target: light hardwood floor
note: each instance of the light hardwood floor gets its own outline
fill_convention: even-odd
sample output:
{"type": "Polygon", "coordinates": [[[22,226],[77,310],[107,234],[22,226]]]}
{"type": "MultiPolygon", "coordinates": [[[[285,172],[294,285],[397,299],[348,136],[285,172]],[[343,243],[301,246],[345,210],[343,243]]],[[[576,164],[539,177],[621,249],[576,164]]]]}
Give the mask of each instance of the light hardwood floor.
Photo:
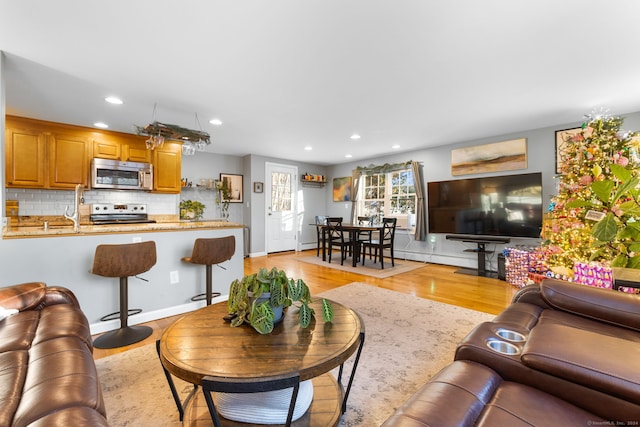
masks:
{"type": "MultiPolygon", "coordinates": [[[[459,268],[434,264],[426,264],[422,267],[413,271],[383,279],[375,278],[354,273],[340,271],[327,267],[314,265],[299,261],[298,258],[316,254],[314,250],[295,253],[290,252],[245,259],[244,268],[245,274],[250,274],[263,267],[268,269],[275,267],[286,271],[289,276],[303,279],[309,287],[313,295],[354,282],[363,282],[371,285],[467,308],[496,315],[508,305],[517,289],[502,280],[454,273],[459,268]]],[[[129,346],[113,349],[94,349],[94,358],[97,359],[155,342],[161,335],[163,330],[179,316],[175,316],[146,323],[153,328],[154,332],[149,338],[129,346]]]]}

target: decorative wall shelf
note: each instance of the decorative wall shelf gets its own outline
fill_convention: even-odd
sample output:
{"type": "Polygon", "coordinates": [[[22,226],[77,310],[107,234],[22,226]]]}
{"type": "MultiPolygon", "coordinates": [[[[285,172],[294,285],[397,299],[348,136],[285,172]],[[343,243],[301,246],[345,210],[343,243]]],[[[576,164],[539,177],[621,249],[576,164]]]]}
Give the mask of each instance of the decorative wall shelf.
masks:
{"type": "Polygon", "coordinates": [[[321,175],[313,175],[306,173],[301,176],[301,182],[304,186],[308,186],[323,187],[327,182],[327,180],[325,176],[321,175]]]}

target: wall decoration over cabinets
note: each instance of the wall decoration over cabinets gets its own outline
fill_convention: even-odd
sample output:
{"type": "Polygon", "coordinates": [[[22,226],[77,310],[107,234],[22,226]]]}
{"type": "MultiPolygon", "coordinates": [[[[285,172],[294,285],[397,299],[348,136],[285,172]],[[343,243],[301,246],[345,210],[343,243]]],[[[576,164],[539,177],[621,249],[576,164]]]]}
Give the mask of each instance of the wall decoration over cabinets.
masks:
{"type": "Polygon", "coordinates": [[[243,203],[243,175],[232,174],[220,173],[220,180],[229,190],[229,203],[243,203]]]}
{"type": "Polygon", "coordinates": [[[573,128],[561,130],[555,132],[556,142],[556,174],[562,174],[562,167],[566,159],[566,150],[571,138],[582,131],[582,127],[576,127],[578,128],[573,128]]]}
{"type": "Polygon", "coordinates": [[[351,193],[352,177],[343,177],[339,178],[333,178],[333,202],[350,201],[351,199],[351,193]]]}
{"type": "Polygon", "coordinates": [[[461,175],[514,170],[523,169],[527,169],[527,151],[526,138],[518,139],[463,148],[453,149],[451,153],[451,172],[453,176],[461,175]]]}

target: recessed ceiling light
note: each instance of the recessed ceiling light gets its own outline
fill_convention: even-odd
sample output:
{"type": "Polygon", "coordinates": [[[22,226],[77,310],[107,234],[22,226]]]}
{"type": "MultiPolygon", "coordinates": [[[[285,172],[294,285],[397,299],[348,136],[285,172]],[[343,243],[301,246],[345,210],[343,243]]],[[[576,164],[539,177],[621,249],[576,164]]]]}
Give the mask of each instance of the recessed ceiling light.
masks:
{"type": "Polygon", "coordinates": [[[400,145],[398,144],[394,144],[393,146],[392,144],[392,149],[399,149],[400,147],[400,145]]]}
{"type": "Polygon", "coordinates": [[[350,139],[355,140],[357,140],[361,138],[362,137],[358,134],[352,134],[350,137],[350,139]]]}
{"type": "Polygon", "coordinates": [[[352,155],[351,154],[347,154],[346,156],[345,154],[345,158],[352,158],[352,155]]]}
{"type": "Polygon", "coordinates": [[[217,126],[222,125],[222,121],[220,119],[214,118],[209,121],[210,124],[215,125],[217,126]]]}
{"type": "Polygon", "coordinates": [[[94,126],[99,128],[106,129],[109,127],[108,125],[102,122],[98,122],[94,123],[94,126]]]}
{"type": "Polygon", "coordinates": [[[310,146],[306,146],[305,145],[304,150],[309,151],[313,150],[312,149],[312,147],[310,146]]]}
{"type": "Polygon", "coordinates": [[[106,97],[105,100],[106,102],[117,105],[121,105],[123,104],[123,100],[120,100],[122,99],[116,97],[110,96],[111,97],[106,97]]]}

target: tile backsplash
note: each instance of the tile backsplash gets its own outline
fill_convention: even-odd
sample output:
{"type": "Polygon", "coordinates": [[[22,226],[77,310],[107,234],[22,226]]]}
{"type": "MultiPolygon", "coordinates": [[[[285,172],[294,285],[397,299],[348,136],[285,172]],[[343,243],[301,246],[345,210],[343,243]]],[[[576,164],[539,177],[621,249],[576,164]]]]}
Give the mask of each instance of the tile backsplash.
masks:
{"type": "MultiPolygon", "coordinates": [[[[71,190],[50,190],[5,188],[5,200],[19,200],[19,216],[39,216],[64,215],[66,205],[73,212],[74,198],[75,191],[71,190]]],[[[83,192],[84,204],[105,203],[142,203],[147,205],[147,212],[151,215],[178,215],[179,194],[160,194],[136,191],[87,190],[83,192]]]]}

